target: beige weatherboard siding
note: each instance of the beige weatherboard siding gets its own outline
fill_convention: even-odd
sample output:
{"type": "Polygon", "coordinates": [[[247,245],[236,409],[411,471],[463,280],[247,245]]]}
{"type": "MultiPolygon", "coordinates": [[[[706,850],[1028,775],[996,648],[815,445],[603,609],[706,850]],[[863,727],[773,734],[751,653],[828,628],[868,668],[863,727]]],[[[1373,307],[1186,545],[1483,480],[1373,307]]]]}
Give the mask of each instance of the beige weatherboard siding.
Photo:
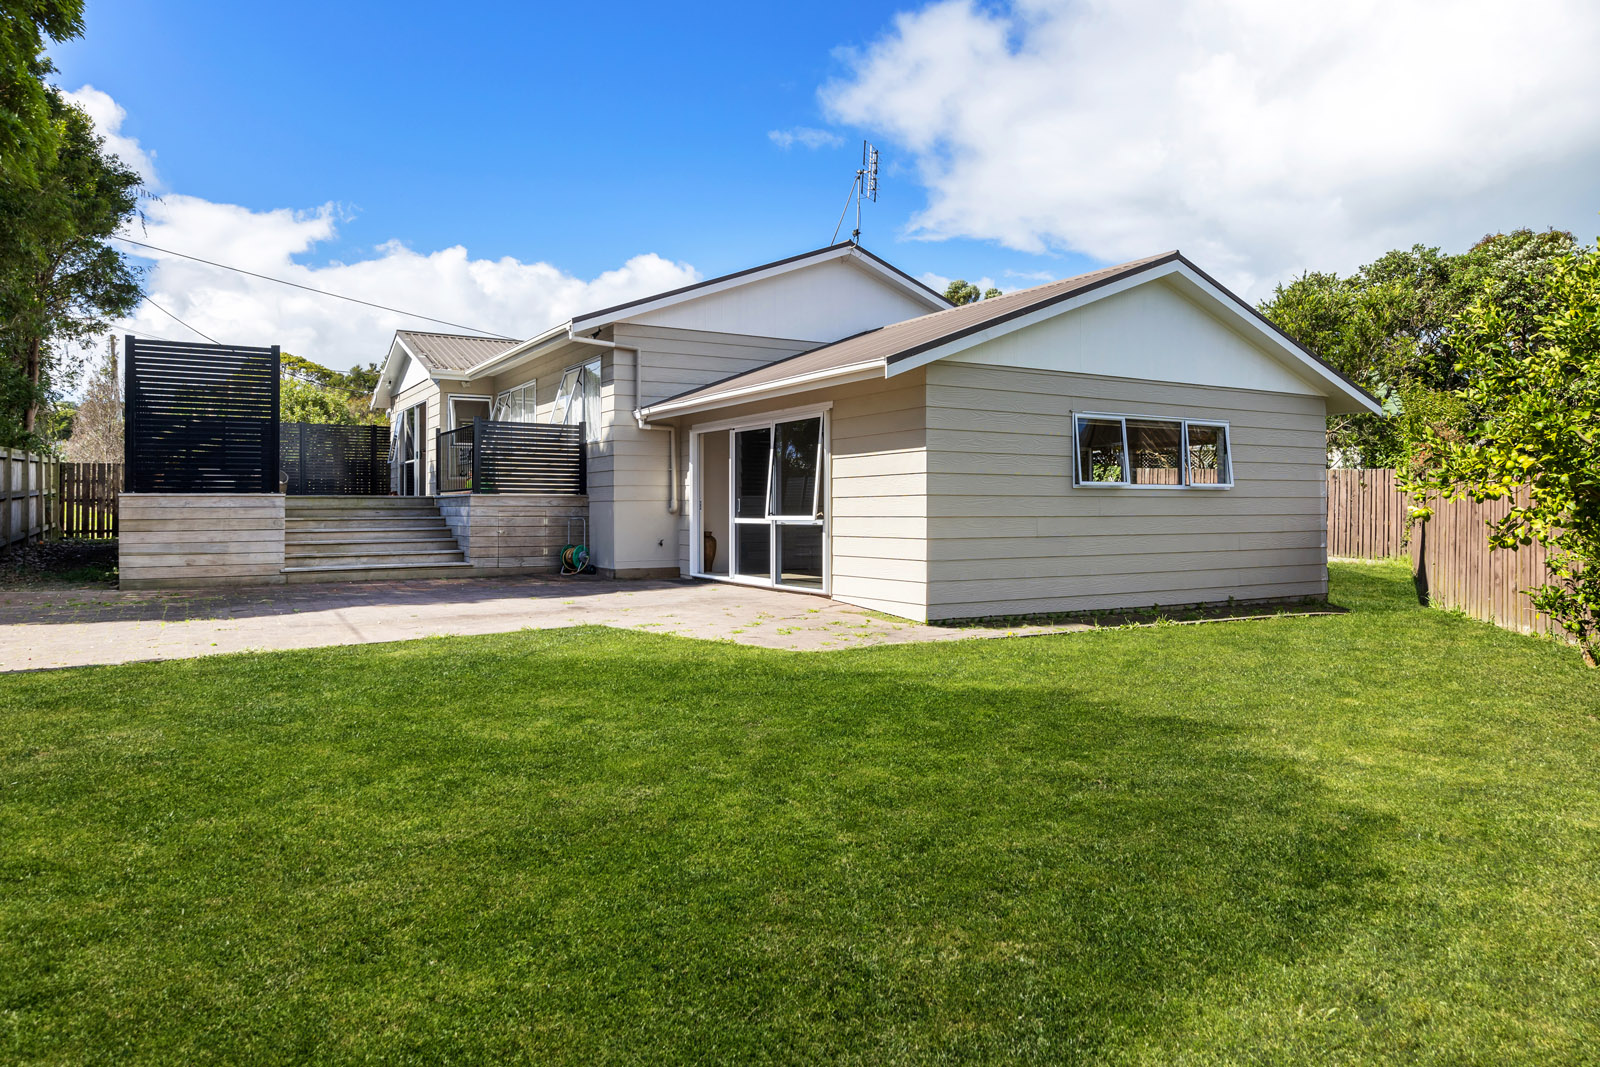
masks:
{"type": "MultiPolygon", "coordinates": [[[[923,373],[919,371],[889,380],[878,380],[795,394],[774,402],[744,404],[678,420],[683,491],[691,506],[678,522],[674,539],[678,567],[691,575],[699,537],[693,533],[691,431],[767,418],[801,418],[820,410],[825,414],[827,429],[825,485],[831,597],[906,618],[925,619],[927,607],[927,463],[923,373]]],[[[727,501],[727,453],[720,453],[720,462],[697,473],[719,481],[713,499],[727,501]]],[[[719,554],[725,559],[731,548],[728,538],[719,535],[719,554]]]]}
{"type": "Polygon", "coordinates": [[[285,498],[282,494],[123,493],[118,496],[119,584],[124,589],[171,588],[194,586],[280,584],[284,583],[285,498]]]}
{"type": "Polygon", "coordinates": [[[1185,385],[948,361],[928,367],[930,617],[934,619],[1176,605],[1218,601],[1288,599],[1326,595],[1325,412],[1321,397],[1185,385]],[[1073,411],[1092,411],[1227,422],[1235,485],[1229,489],[1088,487],[1073,485],[1073,411]]]}

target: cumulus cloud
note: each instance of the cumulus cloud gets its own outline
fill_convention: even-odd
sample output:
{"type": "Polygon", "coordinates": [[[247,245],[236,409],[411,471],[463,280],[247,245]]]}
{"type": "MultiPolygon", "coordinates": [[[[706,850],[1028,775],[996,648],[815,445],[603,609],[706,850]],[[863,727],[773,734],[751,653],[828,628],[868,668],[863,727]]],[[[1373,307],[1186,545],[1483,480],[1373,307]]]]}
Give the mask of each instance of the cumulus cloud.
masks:
{"type": "Polygon", "coordinates": [[[99,133],[105,138],[106,148],[139,173],[147,186],[154,188],[159,184],[154,161],[156,153],[143,149],[137,140],[123,134],[120,127],[126,118],[126,111],[108,94],[88,84],[76,91],[62,93],[64,97],[88,115],[99,133]]]}
{"type": "Polygon", "coordinates": [[[769,139],[779,147],[787,150],[796,145],[809,149],[840,146],[844,143],[843,136],[830,131],[800,126],[784,130],[772,130],[768,132],[769,139]]]}
{"type": "Polygon", "coordinates": [[[1600,63],[1600,7],[1587,0],[1458,0],[1352,0],[1339,4],[1285,4],[1277,0],[1017,0],[1007,9],[951,0],[897,16],[885,34],[866,48],[841,53],[849,73],[820,91],[825,112],[834,120],[885,132],[913,153],[929,202],[910,224],[913,236],[985,238],[1028,253],[1068,249],[1113,262],[1179,247],[1238,287],[1255,292],[1302,268],[1350,268],[1390,247],[1423,241],[1457,248],[1495,228],[1553,225],[1593,234],[1600,200],[1592,178],[1600,161],[1600,63]]]}
{"type": "MultiPolygon", "coordinates": [[[[149,297],[117,331],[178,340],[202,340],[160,309],[223,343],[270,344],[338,370],[382,359],[397,327],[451,332],[453,328],[332,298],[322,293],[341,294],[520,339],[532,336],[576,314],[698,281],[694,267],[644,253],[592,278],[581,278],[543,261],[473,258],[462,245],[423,253],[392,239],[358,260],[313,266],[298,259],[334,237],[348,216],[334,203],[303,209],[258,210],[172,192],[143,204],[144,218],[126,226],[123,237],[310,287],[313,293],[145,248],[119,245],[147,263],[146,287],[149,297]]],[[[71,95],[88,111],[110,147],[153,180],[152,155],[120,131],[125,112],[107,94],[87,87],[71,95]]]]}

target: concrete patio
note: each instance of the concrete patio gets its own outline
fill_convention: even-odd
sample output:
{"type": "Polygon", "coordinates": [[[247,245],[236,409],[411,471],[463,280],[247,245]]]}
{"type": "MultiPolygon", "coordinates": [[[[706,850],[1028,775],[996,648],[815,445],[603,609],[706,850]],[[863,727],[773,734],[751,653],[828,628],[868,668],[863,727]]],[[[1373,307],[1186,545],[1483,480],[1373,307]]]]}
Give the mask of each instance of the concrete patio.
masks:
{"type": "Polygon", "coordinates": [[[728,640],[766,648],[814,651],[896,643],[953,640],[1088,628],[1083,625],[948,629],[898,620],[818,596],[717,583],[680,580],[622,582],[579,578],[520,577],[495,579],[393,581],[175,592],[109,590],[104,588],[0,591],[0,672],[192,657],[238,651],[295,649],[598,624],[710,640],[728,640]]]}

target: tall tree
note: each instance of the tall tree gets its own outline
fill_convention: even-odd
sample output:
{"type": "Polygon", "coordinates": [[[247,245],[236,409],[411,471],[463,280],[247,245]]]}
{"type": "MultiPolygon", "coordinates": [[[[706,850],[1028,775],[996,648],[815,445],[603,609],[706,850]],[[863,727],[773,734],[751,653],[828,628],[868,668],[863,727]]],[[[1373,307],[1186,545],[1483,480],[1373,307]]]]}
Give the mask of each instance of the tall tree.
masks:
{"type": "Polygon", "coordinates": [[[52,89],[48,98],[61,139],[53,155],[38,172],[36,186],[11,181],[0,185],[0,343],[8,378],[0,386],[0,435],[38,445],[37,422],[41,403],[48,397],[68,345],[104,334],[114,319],[131,312],[141,298],[139,273],[106,240],[136,211],[141,182],[138,174],[106,150],[89,117],[52,89]]]}
{"type": "Polygon", "coordinates": [[[59,142],[59,130],[45,77],[54,71],[53,64],[43,54],[45,38],[60,41],[80,36],[83,31],[83,0],[0,0],[0,179],[31,184],[53,156],[59,142]]]}
{"type": "Polygon", "coordinates": [[[1480,297],[1506,309],[1517,329],[1528,330],[1548,299],[1544,283],[1560,258],[1584,253],[1570,232],[1521,230],[1486,236],[1464,253],[1452,255],[1421,245],[1388,253],[1348,276],[1310,271],[1278,288],[1259,310],[1283,330],[1381,399],[1388,417],[1361,414],[1331,417],[1328,425],[1331,456],[1349,464],[1376,467],[1399,465],[1425,425],[1450,417],[1458,406],[1454,393],[1467,383],[1458,365],[1457,324],[1466,308],[1480,297]]]}
{"type": "Polygon", "coordinates": [[[1549,547],[1549,582],[1531,592],[1533,603],[1574,635],[1590,667],[1600,662],[1600,256],[1567,255],[1532,273],[1525,304],[1504,300],[1506,280],[1491,273],[1481,280],[1484,295],[1463,312],[1453,338],[1458,352],[1455,369],[1465,383],[1457,392],[1463,416],[1425,427],[1405,482],[1417,501],[1412,516],[1427,520],[1431,493],[1449,498],[1504,499],[1526,491],[1525,502],[1515,499],[1505,518],[1488,526],[1488,541],[1495,549],[1513,549],[1536,542],[1549,547]]]}
{"type": "Polygon", "coordinates": [[[91,378],[75,411],[70,434],[64,448],[65,457],[73,462],[93,463],[122,462],[124,455],[124,416],[123,393],[115,335],[107,339],[107,354],[91,378]]]}

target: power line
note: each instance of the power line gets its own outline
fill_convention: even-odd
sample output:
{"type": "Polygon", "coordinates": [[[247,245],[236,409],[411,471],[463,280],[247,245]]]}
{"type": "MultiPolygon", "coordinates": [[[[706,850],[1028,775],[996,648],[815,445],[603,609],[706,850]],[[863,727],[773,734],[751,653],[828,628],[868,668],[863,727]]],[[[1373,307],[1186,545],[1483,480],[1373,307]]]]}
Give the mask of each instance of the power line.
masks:
{"type": "Polygon", "coordinates": [[[411,312],[316,288],[284,279],[269,276],[229,265],[118,236],[114,239],[143,248],[183,258],[257,278],[293,287],[317,294],[360,304],[377,309],[448,326],[498,339],[517,340],[503,334],[411,312]]]}
{"type": "Polygon", "coordinates": [[[144,300],[192,332],[204,338],[214,344],[221,344],[218,341],[189,324],[159,304],[146,294],[144,300]]]}

